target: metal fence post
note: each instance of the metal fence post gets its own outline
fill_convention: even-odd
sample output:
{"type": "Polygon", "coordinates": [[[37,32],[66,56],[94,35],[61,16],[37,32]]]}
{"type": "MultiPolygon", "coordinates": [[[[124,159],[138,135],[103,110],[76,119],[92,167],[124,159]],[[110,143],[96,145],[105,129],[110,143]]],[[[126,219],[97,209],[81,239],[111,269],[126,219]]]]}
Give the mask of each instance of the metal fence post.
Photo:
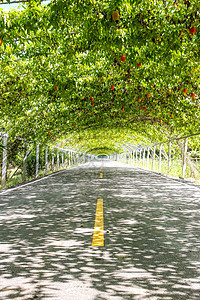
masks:
{"type": "Polygon", "coordinates": [[[184,178],[185,177],[186,167],[186,163],[187,149],[188,139],[186,138],[185,137],[184,144],[183,158],[182,173],[182,177],[184,178]]]}
{"type": "Polygon", "coordinates": [[[141,160],[141,148],[139,151],[139,166],[140,168],[141,160]]]}
{"type": "Polygon", "coordinates": [[[57,148],[57,170],[59,170],[59,150],[57,148]]]}
{"type": "Polygon", "coordinates": [[[86,153],[84,153],[84,163],[86,163],[86,153]]]}
{"type": "Polygon", "coordinates": [[[161,158],[162,149],[162,145],[160,145],[159,156],[159,171],[161,174],[161,160],[162,156],[161,158]]]}
{"type": "Polygon", "coordinates": [[[54,171],[54,153],[52,153],[52,171],[54,171]]]}
{"type": "Polygon", "coordinates": [[[64,168],[64,155],[62,151],[62,168],[64,168]]]}
{"type": "Polygon", "coordinates": [[[24,182],[26,179],[26,169],[27,155],[27,143],[25,142],[24,157],[23,162],[23,166],[22,181],[24,182]]]}
{"type": "Polygon", "coordinates": [[[135,163],[136,165],[135,166],[137,167],[137,149],[136,151],[135,163]]]}
{"type": "Polygon", "coordinates": [[[143,149],[143,167],[144,169],[145,161],[145,146],[143,149]]]}
{"type": "Polygon", "coordinates": [[[147,170],[149,167],[149,159],[150,151],[148,150],[150,150],[148,146],[147,157],[147,170]]]}
{"type": "Polygon", "coordinates": [[[155,144],[153,148],[153,152],[152,165],[152,170],[155,171],[155,154],[156,148],[155,144]]]}
{"type": "Polygon", "coordinates": [[[37,143],[36,146],[36,179],[38,177],[39,165],[39,143],[37,143]]]}
{"type": "Polygon", "coordinates": [[[80,153],[78,153],[78,158],[77,159],[79,165],[80,163],[80,153]]]}
{"type": "Polygon", "coordinates": [[[45,175],[47,175],[48,171],[48,146],[46,146],[45,153],[45,175]]]}
{"type": "Polygon", "coordinates": [[[67,156],[67,152],[65,150],[65,167],[66,169],[68,165],[67,156]]]}
{"type": "Polygon", "coordinates": [[[3,150],[3,154],[2,169],[2,187],[5,187],[6,183],[6,179],[7,165],[7,144],[8,136],[6,133],[3,137],[3,146],[4,146],[3,150]]]}
{"type": "Polygon", "coordinates": [[[171,165],[171,142],[169,139],[169,143],[168,154],[168,173],[170,171],[171,165]]]}
{"type": "Polygon", "coordinates": [[[70,152],[68,150],[68,166],[70,166],[70,152]]]}

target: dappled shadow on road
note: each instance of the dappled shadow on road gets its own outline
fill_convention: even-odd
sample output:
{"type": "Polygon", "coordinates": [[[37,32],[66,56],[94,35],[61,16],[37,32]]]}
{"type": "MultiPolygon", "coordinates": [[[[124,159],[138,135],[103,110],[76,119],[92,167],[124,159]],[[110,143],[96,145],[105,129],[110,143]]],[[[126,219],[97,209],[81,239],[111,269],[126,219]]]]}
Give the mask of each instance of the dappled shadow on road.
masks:
{"type": "Polygon", "coordinates": [[[105,161],[101,170],[102,162],[98,162],[71,169],[38,182],[0,195],[0,299],[63,299],[67,300],[140,299],[199,299],[200,287],[200,226],[199,221],[200,203],[200,189],[163,178],[158,175],[131,168],[120,167],[105,161]],[[105,247],[91,247],[97,198],[104,198],[104,211],[105,247]],[[103,179],[98,179],[101,171],[104,175],[103,179]]]}

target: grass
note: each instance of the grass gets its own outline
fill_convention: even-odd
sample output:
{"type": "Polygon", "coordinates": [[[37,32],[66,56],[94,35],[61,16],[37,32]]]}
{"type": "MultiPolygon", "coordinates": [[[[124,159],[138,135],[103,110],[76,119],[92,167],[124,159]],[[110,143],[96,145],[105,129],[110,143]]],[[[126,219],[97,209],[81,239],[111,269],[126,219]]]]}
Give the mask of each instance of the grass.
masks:
{"type": "MultiPolygon", "coordinates": [[[[21,172],[17,173],[12,179],[7,179],[5,188],[6,187],[9,187],[14,186],[23,182],[22,178],[22,169],[21,172]]],[[[59,170],[55,164],[53,172],[49,163],[48,168],[47,175],[52,174],[54,172],[60,171],[66,169],[65,167],[63,168],[61,164],[59,170]]],[[[41,178],[45,176],[45,168],[41,169],[40,169],[38,173],[38,177],[37,178],[41,178]]],[[[26,180],[24,182],[26,182],[32,180],[36,178],[35,176],[31,176],[33,177],[26,177],[26,180]]],[[[69,166],[66,167],[69,168],[73,167],[79,164],[73,164],[69,166]]],[[[0,189],[4,189],[3,188],[0,181],[0,189]]]]}
{"type": "MultiPolygon", "coordinates": [[[[176,177],[182,177],[182,161],[180,160],[175,160],[175,159],[171,161],[171,166],[169,172],[168,169],[168,161],[166,160],[162,160],[161,165],[161,170],[159,170],[159,161],[160,160],[156,159],[154,165],[154,171],[159,172],[176,177]]],[[[126,159],[122,159],[121,162],[126,163],[149,170],[153,170],[152,163],[152,158],[149,159],[149,163],[147,167],[147,158],[145,158],[144,164],[144,168],[143,165],[143,160],[142,158],[139,165],[139,159],[137,160],[137,164],[130,159],[127,161],[126,159]]],[[[184,178],[191,178],[191,173],[189,168],[187,166],[184,178]]],[[[197,166],[196,164],[197,169],[200,170],[200,161],[197,166]]],[[[199,177],[195,179],[200,179],[200,174],[199,172],[199,177]]]]}
{"type": "MultiPolygon", "coordinates": [[[[23,181],[22,178],[22,169],[21,172],[17,173],[12,179],[7,179],[6,184],[6,186],[4,187],[9,187],[17,185],[23,182],[23,181]]],[[[47,174],[48,175],[53,173],[54,172],[56,172],[64,169],[66,168],[60,167],[59,170],[58,170],[55,165],[54,170],[53,172],[51,169],[48,169],[47,174]]],[[[40,169],[38,173],[38,177],[37,178],[41,178],[45,176],[45,167],[44,169],[40,169]]],[[[25,182],[35,179],[36,177],[35,176],[29,177],[26,176],[26,180],[24,182],[25,182]]],[[[4,189],[3,188],[1,184],[0,182],[0,189],[4,189]]],[[[75,166],[76,165],[73,165],[69,167],[75,166]]]]}

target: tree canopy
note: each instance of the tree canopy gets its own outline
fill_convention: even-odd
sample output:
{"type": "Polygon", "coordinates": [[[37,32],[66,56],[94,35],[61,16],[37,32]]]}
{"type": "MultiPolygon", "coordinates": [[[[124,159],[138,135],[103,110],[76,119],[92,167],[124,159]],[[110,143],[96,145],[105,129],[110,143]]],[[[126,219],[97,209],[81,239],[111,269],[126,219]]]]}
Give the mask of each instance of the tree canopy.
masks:
{"type": "Polygon", "coordinates": [[[22,4],[24,9],[20,11],[11,10],[7,13],[0,9],[0,125],[13,138],[17,136],[43,143],[54,143],[61,139],[66,145],[95,154],[102,153],[120,152],[120,145],[124,143],[137,143],[142,140],[149,142],[160,142],[172,136],[182,136],[200,131],[200,33],[200,0],[171,0],[167,1],[149,0],[112,0],[55,0],[44,6],[41,1],[32,1],[22,4]]]}

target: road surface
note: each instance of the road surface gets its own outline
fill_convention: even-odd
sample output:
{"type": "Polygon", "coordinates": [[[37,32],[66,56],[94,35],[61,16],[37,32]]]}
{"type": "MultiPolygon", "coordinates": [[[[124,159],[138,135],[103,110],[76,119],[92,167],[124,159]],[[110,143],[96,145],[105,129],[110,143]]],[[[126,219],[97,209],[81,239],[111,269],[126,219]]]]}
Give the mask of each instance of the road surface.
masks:
{"type": "Polygon", "coordinates": [[[141,299],[160,300],[187,300],[200,300],[200,188],[163,177],[158,174],[132,167],[121,163],[104,160],[88,163],[69,169],[17,188],[5,191],[0,194],[0,300],[10,299],[29,300],[105,300],[141,299]],[[103,210],[103,221],[100,214],[100,219],[103,224],[103,246],[92,246],[97,204],[97,199],[102,199],[100,203],[103,210]]]}

